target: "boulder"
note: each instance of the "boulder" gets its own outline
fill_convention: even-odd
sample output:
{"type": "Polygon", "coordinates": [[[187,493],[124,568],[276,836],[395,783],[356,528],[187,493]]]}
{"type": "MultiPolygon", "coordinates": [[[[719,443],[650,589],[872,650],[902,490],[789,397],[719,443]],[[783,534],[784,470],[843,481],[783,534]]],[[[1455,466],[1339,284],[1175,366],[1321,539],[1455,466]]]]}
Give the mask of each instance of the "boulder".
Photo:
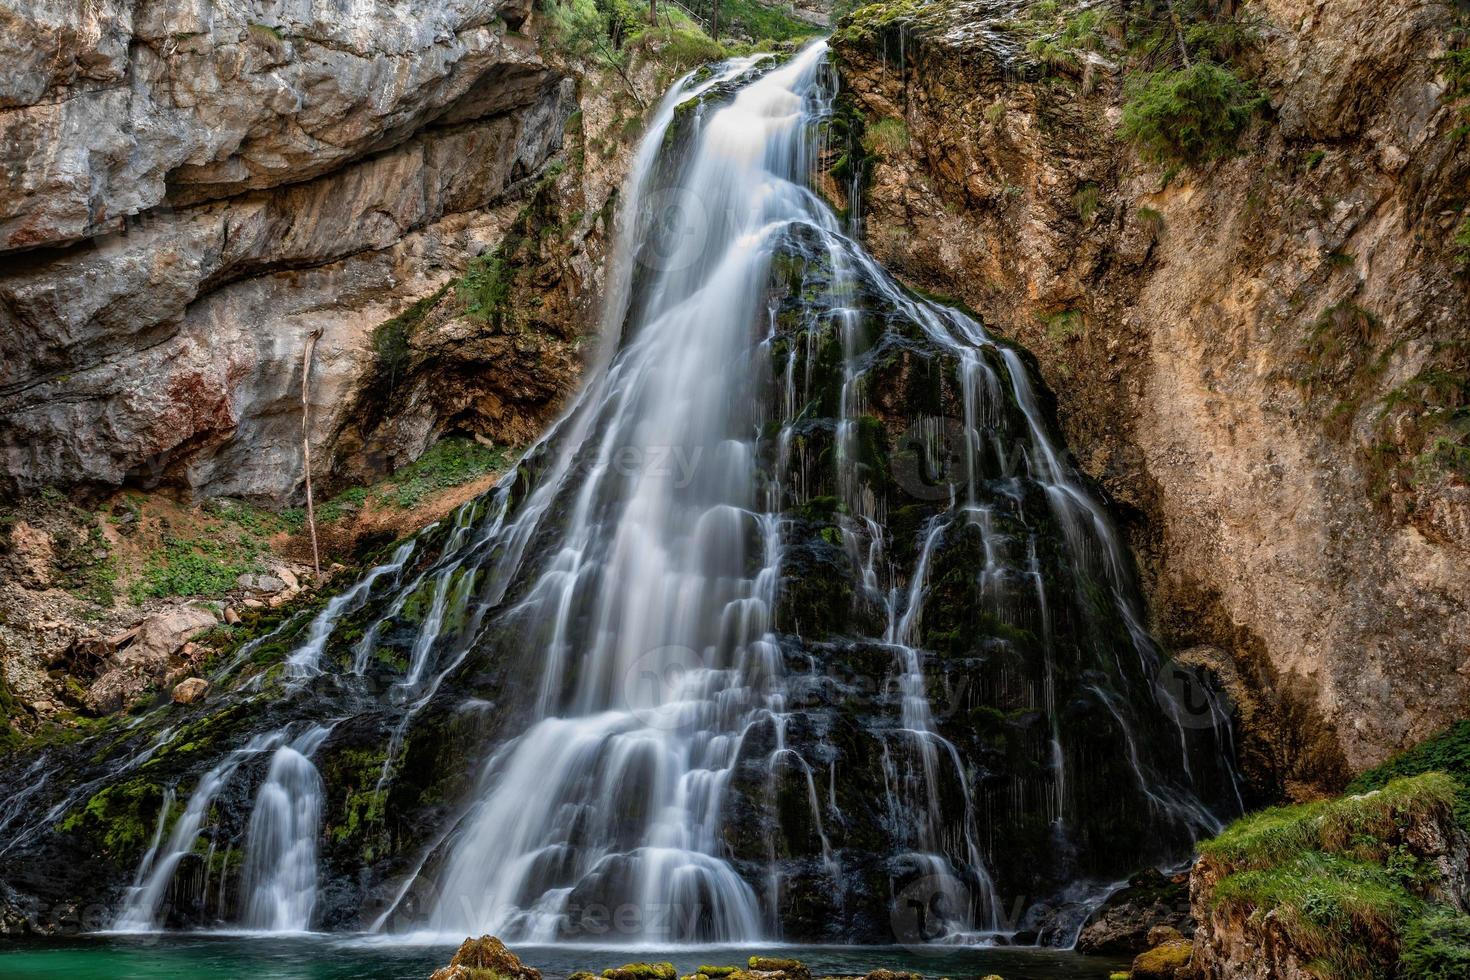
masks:
{"type": "Polygon", "coordinates": [[[253,573],[246,573],[237,577],[237,585],[242,589],[253,592],[271,595],[285,591],[288,587],[286,582],[275,574],[253,573]]]}
{"type": "Polygon", "coordinates": [[[191,677],[182,681],[174,687],[171,697],[174,703],[186,705],[195,703],[203,699],[208,692],[210,685],[208,681],[198,677],[191,677]]]}
{"type": "Polygon", "coordinates": [[[1178,939],[1163,944],[1138,955],[1134,960],[1131,969],[1131,980],[1177,980],[1182,976],[1186,976],[1192,952],[1192,945],[1188,940],[1178,939]]]}
{"type": "Polygon", "coordinates": [[[89,710],[99,715],[118,711],[138,698],[151,688],[163,684],[168,676],[171,658],[185,646],[190,637],[214,626],[217,622],[212,611],[198,606],[186,605],[169,609],[151,616],[140,625],[131,645],[112,655],[103,674],[89,687],[84,700],[89,710]]]}
{"type": "Polygon", "coordinates": [[[601,976],[607,980],[676,980],[677,972],[673,964],[668,962],[652,963],[627,963],[620,967],[604,970],[601,976]]]}
{"type": "Polygon", "coordinates": [[[1136,955],[1161,944],[1150,939],[1151,930],[1159,926],[1171,927],[1181,939],[1191,929],[1187,874],[1171,878],[1152,867],[1132,876],[1126,885],[1113,893],[1091,916],[1079,936],[1076,945],[1079,952],[1100,955],[1136,955]]]}
{"type": "Polygon", "coordinates": [[[433,973],[430,980],[476,980],[484,975],[479,971],[489,971],[501,980],[541,980],[541,973],[537,969],[527,966],[496,937],[486,935],[476,939],[466,939],[447,966],[433,973]]]}

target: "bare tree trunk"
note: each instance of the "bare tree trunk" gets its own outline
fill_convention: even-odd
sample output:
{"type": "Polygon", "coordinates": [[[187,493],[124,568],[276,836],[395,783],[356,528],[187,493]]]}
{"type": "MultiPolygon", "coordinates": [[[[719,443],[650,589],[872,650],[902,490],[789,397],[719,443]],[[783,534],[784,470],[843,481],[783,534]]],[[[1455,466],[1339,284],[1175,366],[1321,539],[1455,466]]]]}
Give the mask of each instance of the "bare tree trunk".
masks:
{"type": "Polygon", "coordinates": [[[657,25],[657,0],[650,0],[648,16],[648,20],[651,25],[657,25]]]}
{"type": "Polygon", "coordinates": [[[309,388],[310,375],[315,346],[322,333],[320,326],[308,335],[303,358],[302,398],[303,418],[302,424],[307,516],[312,546],[314,571],[320,574],[320,562],[311,477],[309,388]]]}
{"type": "Polygon", "coordinates": [[[1191,61],[1184,40],[1182,24],[1175,7],[1174,0],[1166,0],[1179,51],[1185,67],[1190,67],[1191,61]]]}
{"type": "Polygon", "coordinates": [[[711,0],[712,13],[711,14],[711,39],[718,42],[720,23],[720,14],[721,0],[711,0]]]}

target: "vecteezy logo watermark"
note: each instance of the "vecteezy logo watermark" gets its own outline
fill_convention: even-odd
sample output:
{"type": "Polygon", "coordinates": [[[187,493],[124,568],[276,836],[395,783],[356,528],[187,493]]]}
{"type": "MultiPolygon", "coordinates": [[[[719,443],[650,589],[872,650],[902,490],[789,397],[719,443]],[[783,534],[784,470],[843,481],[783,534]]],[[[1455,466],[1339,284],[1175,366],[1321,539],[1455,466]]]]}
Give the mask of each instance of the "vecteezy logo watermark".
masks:
{"type": "Polygon", "coordinates": [[[968,435],[964,424],[956,419],[945,417],[921,417],[912,423],[900,436],[891,455],[891,469],[895,482],[913,498],[932,501],[948,500],[956,494],[967,478],[968,435]]]}
{"type": "Polygon", "coordinates": [[[890,920],[895,942],[912,951],[931,951],[946,938],[969,929],[972,900],[969,888],[955,876],[932,874],[915,877],[896,891],[890,910],[890,920]]]}
{"type": "Polygon", "coordinates": [[[1164,707],[1182,728],[1200,730],[1214,728],[1228,723],[1233,710],[1233,705],[1226,694],[1219,689],[1208,669],[1178,662],[1168,662],[1162,666],[1155,681],[1164,707]]]}
{"type": "Polygon", "coordinates": [[[656,271],[675,271],[689,267],[703,254],[710,235],[709,213],[704,201],[686,189],[670,187],[651,191],[642,202],[636,216],[636,240],[643,243],[637,254],[639,264],[656,271]]]}
{"type": "Polygon", "coordinates": [[[627,709],[645,726],[661,730],[672,731],[698,724],[700,720],[694,713],[698,710],[697,688],[709,668],[702,655],[688,646],[670,645],[651,649],[637,658],[623,676],[623,697],[627,709]]]}

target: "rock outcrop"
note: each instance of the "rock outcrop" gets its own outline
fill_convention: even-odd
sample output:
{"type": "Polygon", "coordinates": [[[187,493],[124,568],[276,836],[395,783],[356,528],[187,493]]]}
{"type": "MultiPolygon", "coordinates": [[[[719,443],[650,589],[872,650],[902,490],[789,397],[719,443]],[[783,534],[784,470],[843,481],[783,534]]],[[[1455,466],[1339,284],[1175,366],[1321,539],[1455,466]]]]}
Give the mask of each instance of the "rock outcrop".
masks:
{"type": "Polygon", "coordinates": [[[1470,697],[1470,488],[1458,466],[1437,465],[1431,435],[1470,389],[1470,294],[1454,238],[1470,166],[1443,60],[1459,15],[1451,2],[1268,0],[1248,8],[1263,23],[1242,69],[1259,82],[1271,105],[1243,138],[1239,155],[1171,171],[1142,161],[1116,134],[1125,88],[1118,38],[1067,61],[1032,55],[1018,23],[1032,5],[1016,0],[948,0],[871,9],[833,41],[845,83],[868,121],[889,120],[864,200],[867,239],[878,258],[919,286],[955,296],[1035,353],[1077,457],[1129,517],[1163,640],[1174,650],[1218,651],[1240,694],[1254,700],[1243,752],[1257,782],[1276,793],[1333,784],[1461,716],[1470,697]]]}
{"type": "MultiPolygon", "coordinates": [[[[108,0],[83,6],[56,2],[0,6],[8,73],[0,98],[0,130],[7,148],[0,218],[0,486],[11,492],[173,483],[207,495],[232,495],[279,503],[291,499],[303,480],[300,405],[307,338],[318,335],[308,386],[314,459],[326,475],[339,464],[336,443],[367,386],[393,380],[381,327],[420,300],[442,294],[476,256],[493,251],[558,152],[579,99],[575,81],[537,46],[526,4],[481,0],[414,0],[406,4],[327,7],[286,3],[165,3],[158,0],[108,0]]],[[[538,390],[484,376],[484,350],[460,374],[479,376],[461,400],[516,400],[539,421],[576,380],[575,362],[547,371],[538,390]]],[[[460,421],[429,408],[350,470],[383,473],[408,460],[460,421]]],[[[503,331],[461,320],[433,354],[453,368],[457,350],[503,331]]],[[[579,247],[618,181],[609,167],[567,237],[579,247]]],[[[568,293],[596,287],[591,276],[566,286],[568,293]]],[[[557,322],[561,334],[576,335],[579,323],[557,322]]],[[[344,452],[363,451],[360,432],[344,452]]]]}

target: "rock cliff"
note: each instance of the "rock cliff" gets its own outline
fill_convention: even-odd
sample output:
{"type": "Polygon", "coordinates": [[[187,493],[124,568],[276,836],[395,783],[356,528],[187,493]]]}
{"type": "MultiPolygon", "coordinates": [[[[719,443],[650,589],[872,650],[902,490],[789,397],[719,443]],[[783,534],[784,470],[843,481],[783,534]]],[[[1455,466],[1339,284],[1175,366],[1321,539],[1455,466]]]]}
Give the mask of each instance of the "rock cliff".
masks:
{"type": "MultiPolygon", "coordinates": [[[[86,5],[51,2],[0,5],[0,55],[13,67],[0,90],[6,193],[0,211],[0,467],[6,491],[178,484],[200,493],[283,503],[296,496],[303,477],[300,405],[306,338],[319,332],[309,382],[312,438],[321,474],[382,475],[454,427],[501,443],[525,439],[576,380],[577,307],[566,303],[544,339],[508,341],[506,325],[462,317],[416,344],[461,380],[454,396],[421,401],[412,421],[367,434],[357,413],[371,385],[395,389],[409,344],[401,314],[419,300],[443,294],[477,256],[494,251],[535,188],[549,180],[587,217],[567,227],[568,254],[603,230],[597,220],[617,184],[617,166],[600,167],[587,183],[558,164],[580,96],[569,70],[531,36],[536,25],[524,0],[415,0],[346,6],[269,0],[176,3],[159,0],[106,0],[86,5]],[[515,367],[531,355],[542,368],[531,385],[515,367]]],[[[594,282],[594,263],[565,270],[583,278],[541,284],[577,297],[594,282]]]]}
{"type": "Polygon", "coordinates": [[[1116,10],[1113,4],[1030,3],[1019,0],[895,3],[861,9],[841,23],[833,45],[852,99],[867,122],[872,175],[863,200],[867,239],[879,258],[917,286],[955,296],[1035,353],[1082,466],[1108,489],[1131,522],[1159,629],[1183,666],[1210,666],[1234,693],[1246,725],[1245,762],[1259,783],[1309,794],[1464,715],[1470,699],[1470,476],[1463,439],[1463,406],[1470,400],[1470,307],[1463,258],[1453,240],[1462,224],[1470,162],[1461,127],[1464,95],[1447,57],[1463,30],[1452,2],[1263,0],[1238,7],[1252,31],[1235,57],[1266,98],[1235,152],[1189,167],[1148,162],[1116,133],[1128,95],[1148,67],[1131,61],[1116,24],[1082,21],[1091,44],[1077,43],[1079,18],[1116,10]]]}

